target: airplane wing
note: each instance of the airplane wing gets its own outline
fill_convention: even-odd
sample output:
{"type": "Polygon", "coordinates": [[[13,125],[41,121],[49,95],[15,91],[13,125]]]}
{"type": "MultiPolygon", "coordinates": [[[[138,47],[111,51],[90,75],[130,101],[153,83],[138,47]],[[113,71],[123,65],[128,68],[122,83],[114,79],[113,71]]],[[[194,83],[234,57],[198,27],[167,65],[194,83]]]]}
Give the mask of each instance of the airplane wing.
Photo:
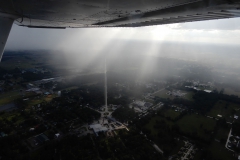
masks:
{"type": "Polygon", "coordinates": [[[176,23],[205,20],[229,18],[238,17],[240,14],[240,0],[6,0],[0,0],[0,13],[3,13],[16,16],[15,23],[21,26],[51,28],[63,28],[70,27],[74,28],[89,27],[135,27],[176,23]]]}
{"type": "Polygon", "coordinates": [[[0,0],[0,53],[2,53],[13,22],[20,26],[23,26],[35,28],[84,28],[107,27],[136,27],[167,24],[208,20],[229,18],[240,17],[240,0],[0,0]]]}

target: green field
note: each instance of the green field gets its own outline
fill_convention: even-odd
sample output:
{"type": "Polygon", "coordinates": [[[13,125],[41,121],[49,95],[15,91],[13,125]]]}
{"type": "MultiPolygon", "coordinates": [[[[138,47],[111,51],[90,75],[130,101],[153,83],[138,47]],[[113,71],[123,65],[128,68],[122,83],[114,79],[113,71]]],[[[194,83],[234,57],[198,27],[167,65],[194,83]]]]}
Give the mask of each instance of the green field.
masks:
{"type": "MultiPolygon", "coordinates": [[[[161,121],[161,120],[165,121],[171,128],[174,124],[177,124],[182,132],[184,133],[193,134],[197,134],[201,139],[206,140],[210,140],[210,136],[212,132],[213,132],[216,125],[216,120],[199,115],[194,114],[190,114],[185,116],[176,122],[169,121],[162,117],[158,116],[153,117],[145,127],[146,128],[150,130],[151,130],[151,135],[156,136],[158,132],[158,129],[155,129],[154,126],[156,123],[156,121],[161,121]]],[[[212,141],[210,145],[206,146],[206,148],[205,149],[211,152],[211,156],[215,159],[223,160],[232,159],[233,159],[232,152],[228,151],[225,147],[225,143],[227,139],[228,133],[230,128],[226,127],[228,128],[219,128],[217,131],[216,135],[212,141]],[[223,142],[219,142],[215,141],[215,139],[220,141],[221,140],[223,142]]],[[[174,116],[173,115],[173,110],[170,109],[165,112],[165,114],[174,116]]],[[[201,153],[199,150],[196,155],[194,159],[199,160],[200,158],[201,153]]],[[[174,154],[176,154],[181,146],[183,145],[179,145],[178,150],[173,150],[174,154]]]]}
{"type": "Polygon", "coordinates": [[[161,120],[165,121],[168,125],[172,126],[173,124],[173,122],[169,121],[164,118],[157,116],[155,117],[154,117],[150,120],[148,124],[144,126],[146,128],[150,130],[151,130],[151,134],[153,135],[157,135],[157,131],[158,130],[154,129],[154,124],[155,126],[156,121],[161,121],[161,120]]]}
{"type": "Polygon", "coordinates": [[[177,112],[172,109],[168,109],[168,110],[164,112],[164,116],[167,117],[169,117],[173,120],[177,118],[181,113],[179,112],[177,112]]]}
{"type": "Polygon", "coordinates": [[[38,97],[40,98],[29,99],[31,100],[27,101],[27,106],[29,107],[39,104],[43,102],[49,102],[58,95],[52,94],[54,95],[42,96],[38,97]]]}
{"type": "MultiPolygon", "coordinates": [[[[235,91],[234,88],[224,88],[224,94],[231,95],[235,95],[240,97],[240,92],[239,91],[235,91]]],[[[219,92],[222,88],[222,86],[217,86],[216,88],[219,92]]]]}
{"type": "Polygon", "coordinates": [[[0,105],[2,105],[10,103],[17,99],[21,98],[22,97],[20,93],[18,92],[20,91],[11,91],[9,92],[5,92],[7,93],[0,94],[0,105]]]}
{"type": "Polygon", "coordinates": [[[223,142],[218,142],[214,140],[212,142],[210,146],[209,144],[208,150],[212,152],[212,157],[213,155],[214,159],[225,160],[229,159],[233,159],[232,153],[234,152],[229,151],[225,148],[225,144],[227,140],[230,129],[230,127],[222,128],[223,127],[219,128],[215,137],[215,139],[216,139],[220,141],[222,141],[223,142]]]}
{"type": "MultiPolygon", "coordinates": [[[[192,98],[194,94],[194,92],[187,92],[187,94],[182,98],[190,101],[193,101],[193,98],[192,98]]],[[[186,92],[185,90],[184,92],[186,92]]]]}
{"type": "MultiPolygon", "coordinates": [[[[229,116],[233,116],[234,110],[239,110],[240,108],[240,106],[236,104],[227,102],[221,100],[217,102],[211,110],[211,111],[206,114],[213,117],[218,117],[218,115],[221,115],[229,121],[233,119],[229,116]]],[[[239,114],[238,112],[237,114],[239,114]]]]}
{"type": "Polygon", "coordinates": [[[210,136],[210,134],[204,131],[209,131],[209,132],[213,131],[216,124],[216,121],[212,119],[204,117],[204,116],[197,115],[195,114],[190,114],[192,115],[187,115],[182,118],[178,121],[176,122],[180,128],[181,131],[185,133],[192,134],[196,134],[203,139],[208,140],[209,140],[210,136]]]}
{"type": "Polygon", "coordinates": [[[14,123],[16,125],[18,125],[24,121],[25,120],[23,116],[19,113],[15,112],[4,112],[6,113],[2,113],[0,116],[0,121],[6,121],[4,120],[14,123]]]}
{"type": "Polygon", "coordinates": [[[30,60],[22,56],[14,56],[14,57],[8,60],[1,62],[0,67],[5,69],[7,70],[11,70],[17,68],[15,67],[19,67],[23,69],[27,68],[31,68],[34,67],[31,63],[31,61],[28,61],[30,60]]]}
{"type": "Polygon", "coordinates": [[[225,143],[226,141],[227,140],[230,129],[230,127],[228,128],[219,128],[215,137],[217,140],[221,140],[222,139],[225,143]]]}
{"type": "MultiPolygon", "coordinates": [[[[187,115],[182,118],[176,122],[175,123],[171,121],[165,119],[165,118],[157,116],[152,118],[149,122],[145,127],[150,130],[153,135],[155,135],[157,134],[157,130],[153,128],[157,120],[160,121],[160,120],[164,120],[170,127],[174,124],[177,124],[182,132],[188,134],[196,135],[202,139],[207,140],[209,140],[210,136],[210,133],[214,130],[216,123],[217,122],[213,119],[212,119],[202,116],[194,114],[190,114],[192,115],[187,115]]],[[[172,111],[167,111],[166,114],[172,114],[172,116],[174,116],[172,111]]]]}
{"type": "Polygon", "coordinates": [[[144,99],[142,100],[150,103],[154,103],[154,100],[148,99],[144,99]]]}
{"type": "Polygon", "coordinates": [[[211,151],[212,155],[215,158],[213,159],[224,160],[229,160],[234,159],[233,154],[233,152],[229,151],[225,148],[225,145],[215,141],[213,141],[209,146],[208,150],[211,151]]]}
{"type": "MultiPolygon", "coordinates": [[[[207,150],[211,152],[210,155],[207,155],[213,157],[210,159],[223,160],[232,160],[234,159],[233,154],[234,153],[230,151],[225,148],[224,144],[218,143],[220,142],[213,141],[209,146],[205,148],[207,150]]],[[[197,152],[196,157],[195,155],[194,160],[202,160],[202,158],[200,158],[201,153],[199,152],[197,152]]],[[[237,159],[236,157],[235,159],[237,159]]]]}
{"type": "Polygon", "coordinates": [[[240,96],[240,92],[238,91],[236,91],[230,88],[225,88],[224,91],[225,94],[233,95],[240,96]]]}
{"type": "Polygon", "coordinates": [[[157,96],[161,98],[166,98],[173,99],[173,97],[169,95],[166,94],[168,91],[164,89],[154,94],[154,96],[157,96]]]}
{"type": "MultiPolygon", "coordinates": [[[[26,93],[26,94],[23,98],[23,95],[18,91],[12,91],[8,92],[5,93],[1,94],[0,95],[0,107],[2,106],[4,109],[5,105],[7,105],[13,103],[14,103],[14,101],[19,99],[23,99],[29,96],[35,95],[35,93],[26,93]]],[[[39,104],[43,102],[49,102],[55,97],[57,96],[55,95],[50,95],[46,96],[40,96],[38,99],[37,97],[27,100],[29,101],[25,101],[26,103],[26,107],[28,108],[24,108],[29,111],[30,111],[32,106],[39,104]]]]}
{"type": "Polygon", "coordinates": [[[74,86],[70,87],[63,89],[69,91],[74,90],[79,88],[77,86],[74,86]]]}
{"type": "MultiPolygon", "coordinates": [[[[176,98],[172,96],[166,94],[168,91],[164,89],[164,90],[158,92],[153,95],[155,96],[159,96],[157,97],[168,99],[166,98],[172,99],[176,98]]],[[[193,101],[193,98],[192,98],[194,94],[194,92],[185,91],[181,91],[187,94],[183,97],[181,98],[191,101],[193,101]]]]}
{"type": "Polygon", "coordinates": [[[184,141],[180,140],[178,141],[177,142],[177,143],[175,147],[171,152],[172,155],[176,155],[182,147],[184,147],[185,144],[184,141]]]}

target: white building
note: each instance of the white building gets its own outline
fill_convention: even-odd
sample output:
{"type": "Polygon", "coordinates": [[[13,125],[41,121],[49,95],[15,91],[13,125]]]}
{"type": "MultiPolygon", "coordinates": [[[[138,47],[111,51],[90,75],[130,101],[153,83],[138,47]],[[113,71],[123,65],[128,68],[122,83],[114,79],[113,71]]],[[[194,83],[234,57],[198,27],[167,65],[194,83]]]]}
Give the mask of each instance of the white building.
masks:
{"type": "Polygon", "coordinates": [[[58,91],[58,97],[61,97],[61,91],[58,91]]]}
{"type": "Polygon", "coordinates": [[[213,92],[210,90],[204,90],[205,92],[209,93],[213,92]]]}
{"type": "Polygon", "coordinates": [[[139,106],[140,107],[144,107],[145,102],[137,100],[133,103],[139,106]]]}
{"type": "Polygon", "coordinates": [[[94,133],[98,136],[99,131],[100,132],[104,132],[108,131],[108,129],[100,124],[92,124],[94,125],[90,125],[89,128],[92,129],[93,129],[94,133]]]}

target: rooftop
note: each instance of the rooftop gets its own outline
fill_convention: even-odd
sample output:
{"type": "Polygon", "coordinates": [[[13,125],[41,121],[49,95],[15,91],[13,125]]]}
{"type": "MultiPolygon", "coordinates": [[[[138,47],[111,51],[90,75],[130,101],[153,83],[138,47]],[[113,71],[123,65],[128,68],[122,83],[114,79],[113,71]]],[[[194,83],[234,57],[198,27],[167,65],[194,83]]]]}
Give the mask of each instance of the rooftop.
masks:
{"type": "Polygon", "coordinates": [[[104,132],[108,130],[108,129],[100,124],[94,124],[89,126],[92,130],[93,128],[93,130],[97,135],[98,132],[102,132],[103,131],[104,132]]]}

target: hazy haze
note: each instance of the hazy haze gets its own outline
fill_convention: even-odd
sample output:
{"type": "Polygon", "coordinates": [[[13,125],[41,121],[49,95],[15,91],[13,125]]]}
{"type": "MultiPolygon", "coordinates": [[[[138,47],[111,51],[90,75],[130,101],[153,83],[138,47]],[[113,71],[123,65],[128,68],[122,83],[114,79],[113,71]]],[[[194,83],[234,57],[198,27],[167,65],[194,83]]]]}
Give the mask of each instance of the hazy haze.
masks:
{"type": "MultiPolygon", "coordinates": [[[[64,53],[64,56],[61,54],[68,63],[86,65],[93,63],[98,63],[99,59],[107,55],[113,62],[118,60],[119,56],[141,56],[146,55],[181,59],[185,60],[198,61],[202,63],[228,65],[232,67],[239,67],[238,62],[239,58],[240,42],[240,18],[235,18],[233,19],[229,19],[208,21],[155,26],[135,28],[94,28],[72,29],[36,29],[21,27],[14,25],[11,32],[6,46],[6,50],[50,50],[57,54],[59,52],[64,53]]],[[[148,66],[150,62],[146,58],[146,62],[142,65],[148,66]]]]}

